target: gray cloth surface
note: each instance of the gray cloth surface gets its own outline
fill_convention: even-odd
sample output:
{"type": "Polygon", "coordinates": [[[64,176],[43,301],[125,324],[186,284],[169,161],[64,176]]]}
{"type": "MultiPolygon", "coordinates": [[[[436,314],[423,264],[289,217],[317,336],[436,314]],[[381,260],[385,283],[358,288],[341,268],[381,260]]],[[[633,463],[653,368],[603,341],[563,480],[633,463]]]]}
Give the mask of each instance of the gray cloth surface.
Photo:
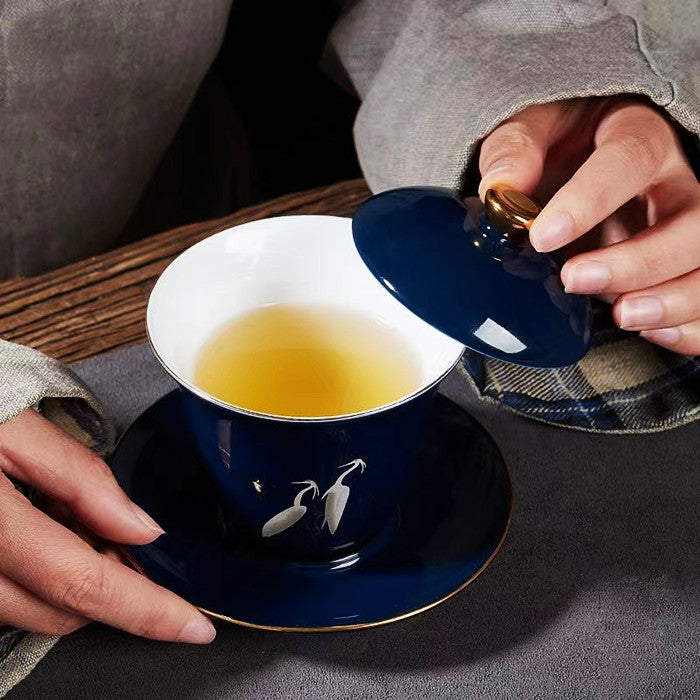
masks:
{"type": "MultiPolygon", "coordinates": [[[[653,435],[616,436],[585,434],[534,423],[476,399],[458,372],[445,380],[444,393],[463,404],[491,431],[510,464],[516,497],[515,512],[507,542],[490,567],[462,593],[431,611],[396,624],[365,631],[309,635],[254,631],[217,622],[218,636],[210,647],[192,647],[147,641],[95,624],[60,641],[29,677],[7,696],[15,700],[44,697],[65,698],[125,697],[289,700],[293,698],[496,698],[519,697],[691,698],[700,696],[700,524],[697,513],[700,496],[700,423],[653,435]]],[[[112,409],[120,429],[173,384],[143,346],[92,359],[78,367],[78,373],[112,409]]]]}

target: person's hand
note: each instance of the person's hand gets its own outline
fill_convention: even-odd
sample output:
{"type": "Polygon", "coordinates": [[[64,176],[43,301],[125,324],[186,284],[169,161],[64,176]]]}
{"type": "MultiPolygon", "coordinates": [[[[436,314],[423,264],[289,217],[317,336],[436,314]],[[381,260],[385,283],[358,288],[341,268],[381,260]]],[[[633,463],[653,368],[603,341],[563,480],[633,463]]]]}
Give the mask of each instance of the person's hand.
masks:
{"type": "Polygon", "coordinates": [[[98,551],[87,543],[101,538],[121,543],[146,544],[162,534],[162,529],[121,491],[106,464],[90,451],[30,408],[0,426],[0,623],[48,634],[67,634],[91,620],[98,620],[135,634],[161,640],[206,643],[213,639],[215,631],[208,619],[183,600],[120,563],[117,555],[98,551]],[[34,487],[57,503],[55,511],[71,515],[97,536],[76,534],[33,506],[15,487],[7,476],[34,487]]]}
{"type": "Polygon", "coordinates": [[[700,354],[700,186],[687,162],[670,122],[642,99],[587,98],[528,107],[497,127],[482,143],[479,165],[482,176],[480,195],[493,185],[506,185],[548,202],[531,226],[530,241],[538,251],[551,252],[577,241],[564,252],[573,255],[562,268],[561,279],[568,292],[600,295],[614,303],[613,316],[620,328],[638,331],[648,340],[683,354],[700,354]]]}

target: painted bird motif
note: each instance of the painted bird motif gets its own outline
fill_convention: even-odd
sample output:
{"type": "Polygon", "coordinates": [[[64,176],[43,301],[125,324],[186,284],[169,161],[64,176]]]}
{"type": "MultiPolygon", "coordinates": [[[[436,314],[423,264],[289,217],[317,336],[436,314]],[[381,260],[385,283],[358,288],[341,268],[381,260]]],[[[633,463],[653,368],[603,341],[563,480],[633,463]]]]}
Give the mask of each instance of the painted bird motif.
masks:
{"type": "Polygon", "coordinates": [[[298,482],[291,482],[296,485],[308,485],[298,492],[293,501],[293,505],[280,512],[271,518],[263,525],[262,532],[262,537],[270,537],[278,534],[291,527],[302,518],[307,511],[307,507],[300,502],[305,492],[312,491],[312,498],[314,498],[319,494],[319,490],[316,484],[312,479],[298,482]]]}
{"type": "Polygon", "coordinates": [[[337,468],[345,470],[338,478],[334,484],[324,494],[322,498],[326,500],[325,509],[325,517],[322,526],[327,525],[331,534],[335,533],[339,525],[349,497],[350,491],[349,487],[342,483],[344,478],[351,472],[359,467],[362,474],[367,464],[362,459],[356,459],[337,468]]]}

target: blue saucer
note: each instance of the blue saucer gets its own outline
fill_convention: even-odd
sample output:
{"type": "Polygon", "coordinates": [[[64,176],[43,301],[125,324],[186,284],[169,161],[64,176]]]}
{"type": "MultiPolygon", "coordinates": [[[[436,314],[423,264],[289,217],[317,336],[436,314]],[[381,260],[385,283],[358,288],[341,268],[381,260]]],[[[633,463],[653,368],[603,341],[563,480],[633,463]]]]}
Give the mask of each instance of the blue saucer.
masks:
{"type": "Polygon", "coordinates": [[[510,477],[498,448],[483,428],[461,408],[443,396],[437,396],[419,457],[419,481],[403,499],[403,505],[383,531],[361,551],[332,563],[289,562],[237,540],[204,465],[190,441],[178,390],[157,401],[130,426],[118,445],[110,464],[123,490],[161,524],[167,532],[150,545],[127,548],[127,556],[143,574],[196,605],[209,615],[247,626],[279,630],[313,631],[361,628],[394,621],[426,610],[461,590],[485,569],[499,549],[508,528],[513,505],[510,477]]]}

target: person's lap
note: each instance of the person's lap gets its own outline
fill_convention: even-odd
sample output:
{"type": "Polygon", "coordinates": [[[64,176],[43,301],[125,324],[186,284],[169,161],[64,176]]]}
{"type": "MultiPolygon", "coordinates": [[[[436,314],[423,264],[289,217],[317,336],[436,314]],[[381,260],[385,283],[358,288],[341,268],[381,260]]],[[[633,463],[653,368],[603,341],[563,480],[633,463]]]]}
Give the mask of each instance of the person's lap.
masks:
{"type": "Polygon", "coordinates": [[[11,253],[0,258],[0,277],[34,274],[101,251],[117,240],[153,172],[177,130],[200,83],[219,49],[226,26],[231,0],[194,0],[184,3],[173,0],[65,0],[51,3],[29,0],[23,3],[0,2],[0,133],[0,162],[14,166],[0,168],[0,189],[4,194],[0,218],[0,246],[11,253]]]}

